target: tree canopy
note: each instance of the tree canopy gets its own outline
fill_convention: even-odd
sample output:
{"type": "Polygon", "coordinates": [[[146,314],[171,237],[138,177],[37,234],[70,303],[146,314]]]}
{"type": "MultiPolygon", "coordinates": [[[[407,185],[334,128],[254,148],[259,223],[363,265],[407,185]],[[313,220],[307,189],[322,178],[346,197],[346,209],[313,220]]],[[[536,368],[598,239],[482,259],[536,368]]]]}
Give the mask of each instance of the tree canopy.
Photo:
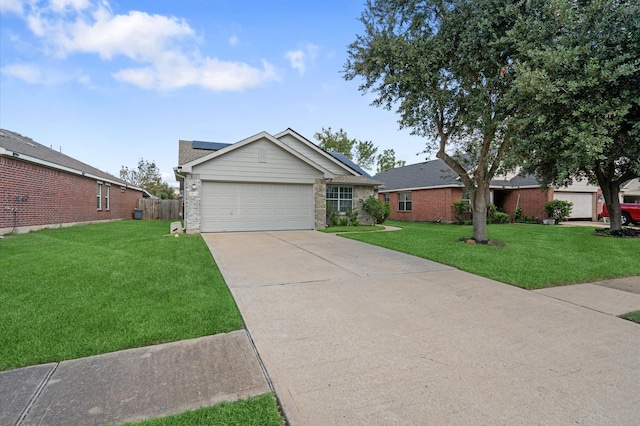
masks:
{"type": "Polygon", "coordinates": [[[512,0],[369,0],[361,17],[365,29],[349,47],[343,76],[348,80],[362,77],[361,92],[373,91],[377,96],[371,105],[397,111],[400,126],[426,139],[426,151],[433,151],[457,173],[469,193],[473,216],[473,239],[487,241],[486,218],[490,183],[495,175],[509,168],[524,166],[524,171],[533,172],[545,183],[566,183],[575,177],[585,177],[601,184],[606,199],[617,198],[617,187],[626,179],[637,176],[639,152],[638,135],[638,115],[639,5],[631,0],[530,0],[525,2],[512,0]]]}
{"type": "Polygon", "coordinates": [[[621,184],[640,175],[640,4],[636,1],[604,0],[588,0],[577,2],[568,0],[563,2],[551,2],[540,8],[540,19],[527,22],[528,31],[535,36],[522,49],[525,54],[515,64],[517,79],[514,101],[522,105],[517,122],[519,143],[515,147],[515,159],[525,171],[534,173],[544,185],[566,185],[574,179],[585,179],[600,186],[611,215],[611,229],[621,229],[619,191],[621,184]]]}
{"type": "Polygon", "coordinates": [[[174,188],[167,183],[162,181],[161,175],[160,171],[154,162],[147,161],[141,158],[138,162],[137,168],[129,168],[122,165],[120,172],[120,178],[131,184],[146,190],[151,194],[163,199],[176,199],[174,188]]]}
{"type": "Polygon", "coordinates": [[[400,160],[396,160],[395,151],[394,149],[385,149],[382,154],[377,155],[377,172],[380,172],[398,167],[403,167],[406,163],[406,161],[400,160]]]}
{"type": "Polygon", "coordinates": [[[512,107],[505,99],[513,78],[508,69],[514,58],[516,43],[520,35],[511,31],[522,12],[517,1],[479,0],[475,1],[369,0],[361,18],[365,30],[349,47],[344,77],[348,80],[360,77],[365,81],[360,85],[361,92],[372,91],[378,94],[372,105],[396,110],[400,117],[400,128],[409,128],[411,133],[425,137],[427,151],[437,151],[436,156],[446,162],[459,176],[469,193],[473,212],[474,240],[487,241],[486,220],[490,181],[500,169],[505,154],[512,144],[510,118],[513,114],[512,107]],[[452,155],[456,151],[464,151],[465,157],[452,155]]]}
{"type": "Polygon", "coordinates": [[[334,133],[330,127],[326,129],[322,127],[322,131],[314,134],[315,139],[319,141],[319,146],[323,149],[333,152],[341,153],[364,169],[372,169],[376,158],[377,147],[370,141],[361,141],[357,139],[350,139],[347,134],[342,128],[334,133]]]}

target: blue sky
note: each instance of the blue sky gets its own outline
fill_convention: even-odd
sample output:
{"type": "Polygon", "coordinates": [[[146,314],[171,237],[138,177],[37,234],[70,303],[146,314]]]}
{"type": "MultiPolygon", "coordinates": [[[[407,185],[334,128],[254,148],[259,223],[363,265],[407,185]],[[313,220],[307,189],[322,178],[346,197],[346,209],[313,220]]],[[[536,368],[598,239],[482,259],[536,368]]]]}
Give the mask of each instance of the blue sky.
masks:
{"type": "Polygon", "coordinates": [[[178,139],[233,143],[262,131],[274,134],[290,127],[314,142],[313,134],[325,128],[344,129],[351,138],[372,141],[381,150],[394,148],[398,159],[411,164],[425,160],[424,140],[398,129],[396,113],[370,106],[374,95],[358,92],[358,81],[345,81],[342,75],[347,47],[363,29],[358,19],[364,7],[364,0],[301,1],[297,0],[46,0],[1,0],[0,5],[0,127],[23,134],[75,158],[118,176],[121,166],[135,167],[140,158],[157,163],[166,181],[174,185],[173,169],[177,164],[178,139]]]}

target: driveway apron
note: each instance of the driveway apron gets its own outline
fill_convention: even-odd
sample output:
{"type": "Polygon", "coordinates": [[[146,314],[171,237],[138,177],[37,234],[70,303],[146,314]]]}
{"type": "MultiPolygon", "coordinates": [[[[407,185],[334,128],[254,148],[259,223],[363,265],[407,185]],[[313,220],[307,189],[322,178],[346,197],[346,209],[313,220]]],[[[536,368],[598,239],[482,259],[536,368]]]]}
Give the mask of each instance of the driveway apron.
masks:
{"type": "Polygon", "coordinates": [[[431,424],[504,425],[552,424],[633,425],[640,419],[640,325],[607,314],[477,276],[430,261],[332,235],[313,231],[202,234],[206,241],[238,305],[286,415],[291,425],[424,425],[431,424]]]}

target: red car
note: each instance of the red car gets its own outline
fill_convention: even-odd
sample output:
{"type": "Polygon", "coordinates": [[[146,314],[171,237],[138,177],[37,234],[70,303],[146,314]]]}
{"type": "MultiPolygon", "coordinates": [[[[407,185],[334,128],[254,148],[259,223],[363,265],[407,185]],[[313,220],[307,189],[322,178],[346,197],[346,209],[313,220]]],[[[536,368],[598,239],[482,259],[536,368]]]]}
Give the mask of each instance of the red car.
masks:
{"type": "MultiPolygon", "coordinates": [[[[632,223],[640,224],[640,204],[626,203],[620,203],[621,209],[622,225],[626,226],[632,223]]],[[[604,203],[602,214],[603,217],[610,217],[607,207],[604,203]]]]}

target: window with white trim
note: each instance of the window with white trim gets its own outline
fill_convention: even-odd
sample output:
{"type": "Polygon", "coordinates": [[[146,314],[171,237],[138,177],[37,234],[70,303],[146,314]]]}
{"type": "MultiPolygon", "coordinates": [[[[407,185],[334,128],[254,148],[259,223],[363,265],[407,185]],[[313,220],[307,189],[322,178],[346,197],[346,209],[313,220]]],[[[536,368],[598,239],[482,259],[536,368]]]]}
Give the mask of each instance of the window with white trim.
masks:
{"type": "Polygon", "coordinates": [[[101,210],[102,206],[102,199],[101,201],[102,195],[102,182],[97,182],[97,210],[101,210]]]}
{"type": "Polygon", "coordinates": [[[326,196],[327,206],[328,210],[338,212],[350,212],[353,208],[353,187],[349,187],[327,186],[326,196]]]}
{"type": "Polygon", "coordinates": [[[389,204],[390,202],[390,200],[389,193],[383,193],[383,197],[384,203],[389,204]]]}
{"type": "Polygon", "coordinates": [[[411,192],[401,192],[399,193],[398,194],[398,210],[401,211],[411,211],[412,209],[411,192]]]}
{"type": "Polygon", "coordinates": [[[109,184],[105,184],[105,198],[104,196],[105,202],[105,210],[110,210],[110,186],[109,184]]]}

